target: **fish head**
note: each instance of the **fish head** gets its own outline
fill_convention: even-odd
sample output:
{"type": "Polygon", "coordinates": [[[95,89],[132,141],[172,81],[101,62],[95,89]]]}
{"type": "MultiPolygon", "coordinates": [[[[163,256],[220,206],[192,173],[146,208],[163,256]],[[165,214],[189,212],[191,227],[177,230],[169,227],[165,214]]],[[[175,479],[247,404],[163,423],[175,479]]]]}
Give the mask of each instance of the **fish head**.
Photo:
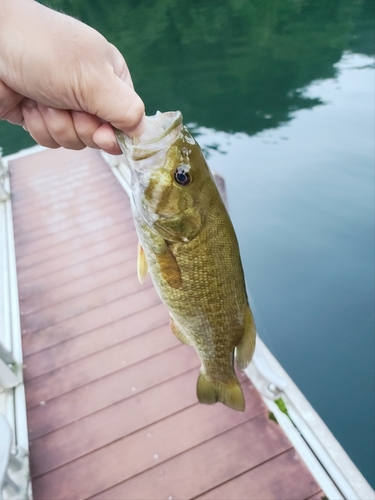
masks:
{"type": "Polygon", "coordinates": [[[182,122],[181,112],[158,113],[153,117],[146,117],[146,130],[142,137],[131,139],[117,132],[118,141],[132,173],[132,185],[133,209],[143,220],[152,231],[156,232],[166,240],[173,242],[189,242],[199,234],[205,224],[207,199],[205,195],[205,183],[210,180],[211,176],[203,155],[201,149],[182,122]]]}

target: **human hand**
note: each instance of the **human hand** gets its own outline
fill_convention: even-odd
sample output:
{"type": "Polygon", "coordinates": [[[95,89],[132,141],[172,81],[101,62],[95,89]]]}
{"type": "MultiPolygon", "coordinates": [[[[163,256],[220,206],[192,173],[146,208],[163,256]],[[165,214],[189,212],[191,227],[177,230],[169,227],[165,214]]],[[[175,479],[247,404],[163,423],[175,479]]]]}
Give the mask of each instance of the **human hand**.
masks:
{"type": "Polygon", "coordinates": [[[135,92],[129,71],[121,53],[95,30],[77,20],[47,8],[32,0],[0,0],[0,118],[24,127],[39,144],[51,148],[63,147],[71,149],[81,149],[86,146],[103,149],[112,154],[121,154],[112,126],[131,136],[140,135],[144,128],[144,104],[135,92]]]}

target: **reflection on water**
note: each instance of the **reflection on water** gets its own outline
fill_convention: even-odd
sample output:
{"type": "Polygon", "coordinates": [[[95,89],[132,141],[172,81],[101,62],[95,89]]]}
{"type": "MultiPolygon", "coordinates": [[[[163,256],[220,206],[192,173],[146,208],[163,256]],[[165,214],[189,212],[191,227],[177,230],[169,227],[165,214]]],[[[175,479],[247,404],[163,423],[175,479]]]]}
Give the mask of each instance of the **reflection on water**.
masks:
{"type": "Polygon", "coordinates": [[[263,131],[251,137],[242,133],[230,134],[203,127],[197,129],[198,140],[208,153],[210,166],[225,176],[231,215],[239,238],[246,276],[259,332],[279,360],[303,391],[369,481],[373,481],[374,405],[374,174],[374,80],[373,59],[363,55],[345,54],[336,67],[337,77],[314,82],[303,91],[304,95],[318,99],[325,104],[310,110],[298,110],[288,124],[263,131]]]}
{"type": "MultiPolygon", "coordinates": [[[[49,4],[76,16],[99,30],[122,51],[128,62],[137,90],[145,101],[148,114],[160,111],[180,109],[205,147],[211,166],[223,173],[227,181],[230,210],[239,236],[247,279],[254,301],[254,310],[261,335],[315,407],[370,482],[374,485],[373,424],[374,419],[373,342],[373,85],[373,3],[369,0],[245,0],[142,0],[49,0],[49,4]]],[[[0,122],[0,143],[7,154],[32,144],[24,130],[0,122]]]]}
{"type": "MultiPolygon", "coordinates": [[[[45,0],[44,2],[75,16],[101,31],[125,56],[131,70],[136,87],[145,102],[148,115],[158,110],[181,109],[187,122],[194,122],[203,126],[232,133],[243,132],[252,135],[262,130],[275,127],[290,120],[295,110],[312,108],[320,103],[319,98],[304,95],[303,89],[314,80],[335,77],[335,65],[345,51],[373,54],[373,5],[371,0],[271,0],[191,0],[185,3],[178,0],[73,0],[45,0]]],[[[21,129],[5,127],[0,123],[0,135],[5,137],[5,154],[12,147],[20,148],[30,144],[28,137],[21,129]]]]}

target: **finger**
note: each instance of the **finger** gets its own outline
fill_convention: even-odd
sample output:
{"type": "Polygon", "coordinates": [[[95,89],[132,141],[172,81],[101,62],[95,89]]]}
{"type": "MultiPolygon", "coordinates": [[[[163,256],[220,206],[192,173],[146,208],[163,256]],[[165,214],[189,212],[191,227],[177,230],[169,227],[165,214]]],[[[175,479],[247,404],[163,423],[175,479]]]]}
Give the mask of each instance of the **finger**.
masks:
{"type": "Polygon", "coordinates": [[[71,115],[76,133],[82,142],[87,146],[93,148],[100,148],[93,140],[93,136],[96,131],[102,124],[102,122],[99,118],[88,113],[76,111],[71,111],[71,115]]]}
{"type": "Polygon", "coordinates": [[[61,147],[52,137],[47,128],[43,118],[37,106],[36,102],[30,99],[26,98],[22,102],[22,112],[25,122],[25,126],[32,137],[36,142],[43,146],[50,148],[56,148],[61,147]]]}
{"type": "Polygon", "coordinates": [[[23,125],[23,119],[21,107],[20,103],[21,103],[23,96],[14,91],[10,88],[3,82],[0,79],[0,119],[3,119],[15,124],[23,125]]]}
{"type": "Polygon", "coordinates": [[[67,149],[80,150],[86,146],[77,135],[73,122],[72,116],[68,110],[59,109],[39,104],[37,105],[48,131],[57,144],[67,149]]]}
{"type": "Polygon", "coordinates": [[[105,119],[115,127],[132,137],[141,135],[145,128],[145,108],[143,102],[136,92],[120,79],[116,77],[117,95],[117,110],[115,107],[115,102],[109,102],[108,104],[114,105],[115,116],[111,119],[105,119]]]}
{"type": "Polygon", "coordinates": [[[103,123],[95,132],[93,136],[93,140],[94,140],[98,147],[110,154],[117,155],[122,153],[119,147],[115,136],[114,131],[111,125],[107,123],[103,123]]]}
{"type": "Polygon", "coordinates": [[[130,136],[141,135],[145,127],[144,114],[145,110],[143,102],[133,89],[119,77],[115,75],[112,68],[106,75],[102,75],[102,81],[97,86],[101,92],[91,92],[87,91],[85,95],[89,95],[91,102],[87,103],[89,112],[97,116],[130,136]]]}

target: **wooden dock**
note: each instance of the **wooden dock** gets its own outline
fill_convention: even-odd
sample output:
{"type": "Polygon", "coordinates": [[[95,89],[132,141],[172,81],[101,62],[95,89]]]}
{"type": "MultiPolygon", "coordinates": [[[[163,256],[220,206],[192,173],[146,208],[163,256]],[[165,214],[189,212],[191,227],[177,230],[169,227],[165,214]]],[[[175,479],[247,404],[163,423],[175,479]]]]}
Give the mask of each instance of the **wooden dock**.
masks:
{"type": "Polygon", "coordinates": [[[167,311],[156,294],[149,278],[143,286],[138,283],[136,272],[137,239],[132,219],[128,197],[98,152],[91,150],[72,152],[64,150],[47,150],[10,161],[13,216],[20,304],[33,500],[124,499],[181,499],[320,500],[324,494],[277,423],[269,418],[269,413],[260,396],[244,374],[240,374],[247,405],[245,413],[234,412],[220,404],[209,406],[198,404],[195,391],[200,362],[193,349],[179,343],[170,331],[167,311]]]}

